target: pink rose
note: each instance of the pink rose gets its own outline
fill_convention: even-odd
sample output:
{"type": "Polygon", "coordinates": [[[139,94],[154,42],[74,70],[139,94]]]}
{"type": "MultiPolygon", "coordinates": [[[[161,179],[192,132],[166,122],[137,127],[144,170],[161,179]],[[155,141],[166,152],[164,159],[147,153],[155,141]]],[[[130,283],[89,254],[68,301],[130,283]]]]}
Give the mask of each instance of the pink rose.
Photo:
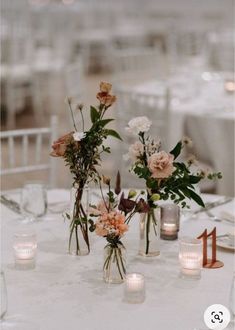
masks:
{"type": "Polygon", "coordinates": [[[143,144],[139,141],[136,142],[129,147],[128,155],[132,161],[136,161],[141,155],[141,153],[142,155],[144,151],[144,147],[143,144]]]}
{"type": "Polygon", "coordinates": [[[150,156],[148,162],[148,166],[153,178],[160,179],[169,178],[167,177],[171,176],[175,169],[173,165],[174,156],[165,152],[166,151],[161,151],[159,152],[154,154],[150,156]]]}
{"type": "Polygon", "coordinates": [[[52,149],[53,149],[50,155],[54,157],[63,157],[65,154],[67,147],[67,146],[70,142],[72,138],[74,132],[71,132],[59,138],[57,141],[53,142],[52,149]]]}

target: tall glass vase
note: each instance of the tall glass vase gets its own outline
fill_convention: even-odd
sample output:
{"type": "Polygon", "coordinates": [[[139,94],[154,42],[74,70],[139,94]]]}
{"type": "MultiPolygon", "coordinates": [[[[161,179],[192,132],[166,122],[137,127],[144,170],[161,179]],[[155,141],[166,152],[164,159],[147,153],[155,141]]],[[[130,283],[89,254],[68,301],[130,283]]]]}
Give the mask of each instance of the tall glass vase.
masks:
{"type": "Polygon", "coordinates": [[[89,234],[88,225],[88,219],[87,217],[89,205],[89,187],[86,185],[82,188],[76,186],[71,189],[70,200],[70,224],[69,247],[69,253],[73,255],[83,256],[89,254],[90,250],[89,234]]]}
{"type": "Polygon", "coordinates": [[[152,257],[154,256],[158,256],[160,253],[160,208],[154,208],[156,209],[151,208],[149,212],[140,214],[140,238],[139,251],[139,255],[144,256],[152,257]]]}
{"type": "Polygon", "coordinates": [[[104,257],[103,274],[103,278],[106,283],[112,283],[116,284],[121,283],[124,281],[126,272],[126,250],[123,244],[121,243],[115,245],[115,246],[111,244],[107,244],[104,249],[104,257]]]}

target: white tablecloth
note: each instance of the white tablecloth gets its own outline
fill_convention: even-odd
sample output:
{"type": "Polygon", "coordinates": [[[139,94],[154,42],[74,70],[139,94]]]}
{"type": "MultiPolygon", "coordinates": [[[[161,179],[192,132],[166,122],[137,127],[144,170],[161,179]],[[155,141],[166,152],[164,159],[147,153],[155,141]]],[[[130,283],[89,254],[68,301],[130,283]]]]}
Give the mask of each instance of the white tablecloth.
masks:
{"type": "MultiPolygon", "coordinates": [[[[80,329],[91,330],[127,330],[132,329],[141,330],[145,329],[152,330],[158,329],[171,330],[204,330],[203,313],[209,305],[217,303],[229,306],[229,293],[232,280],[233,262],[233,253],[226,250],[218,249],[218,259],[224,262],[224,267],[216,270],[210,270],[202,269],[202,278],[196,282],[179,279],[178,247],[178,241],[161,241],[161,256],[154,258],[145,258],[137,256],[138,244],[138,219],[133,219],[130,230],[123,241],[127,247],[128,255],[128,272],[136,271],[144,274],[146,281],[146,299],[143,304],[131,305],[123,302],[123,285],[108,285],[103,282],[102,275],[103,248],[107,241],[92,234],[92,249],[90,255],[82,257],[73,257],[66,254],[68,234],[68,227],[60,215],[49,215],[42,221],[29,226],[36,231],[38,240],[38,251],[37,264],[34,270],[23,271],[15,270],[14,265],[12,246],[12,236],[23,226],[19,220],[19,216],[2,205],[2,267],[5,272],[8,294],[8,316],[17,315],[28,321],[37,326],[35,329],[48,330],[80,329]]],[[[189,235],[196,237],[206,228],[211,229],[216,225],[218,234],[223,234],[233,228],[231,224],[214,222],[203,214],[195,219],[181,221],[180,235],[189,235]]],[[[64,190],[48,191],[49,202],[69,200],[69,192],[64,190]]],[[[218,214],[222,210],[233,211],[235,202],[230,203],[212,210],[218,214]]],[[[205,200],[219,200],[219,196],[205,195],[205,200]]]]}

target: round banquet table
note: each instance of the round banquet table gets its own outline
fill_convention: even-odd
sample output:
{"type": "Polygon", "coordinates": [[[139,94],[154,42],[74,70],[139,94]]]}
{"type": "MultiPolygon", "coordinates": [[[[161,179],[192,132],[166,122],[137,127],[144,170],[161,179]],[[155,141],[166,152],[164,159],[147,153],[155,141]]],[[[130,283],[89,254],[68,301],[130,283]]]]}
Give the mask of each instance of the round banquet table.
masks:
{"type": "MultiPolygon", "coordinates": [[[[107,242],[98,236],[91,234],[91,255],[80,257],[74,257],[67,254],[68,226],[60,214],[49,213],[39,222],[26,225],[37,233],[38,247],[36,269],[24,271],[15,269],[12,248],[12,241],[14,233],[23,228],[19,216],[2,205],[1,211],[2,219],[2,268],[5,274],[8,296],[8,319],[20,317],[32,324],[31,329],[52,330],[76,329],[93,330],[145,329],[152,330],[156,329],[173,330],[206,330],[203,320],[203,313],[209,305],[217,303],[229,306],[229,294],[232,281],[234,253],[228,250],[217,249],[217,258],[224,262],[224,267],[219,269],[202,269],[202,275],[200,280],[184,280],[179,277],[178,248],[178,241],[161,241],[161,256],[152,258],[145,258],[137,256],[138,244],[138,217],[133,219],[129,230],[123,240],[128,252],[128,272],[140,272],[144,274],[146,281],[146,298],[143,304],[130,304],[123,302],[123,284],[115,285],[105,284],[102,279],[103,248],[107,242]]],[[[206,228],[210,230],[216,225],[218,235],[224,234],[233,228],[233,224],[229,222],[215,222],[207,217],[203,212],[193,219],[185,215],[181,217],[181,223],[180,236],[185,235],[196,237],[206,228]]],[[[48,190],[48,203],[69,201],[69,190],[48,190]]],[[[224,205],[215,208],[211,211],[218,215],[223,211],[234,212],[235,200],[224,205]]],[[[204,201],[218,200],[223,197],[216,195],[204,195],[204,201]]],[[[93,203],[98,199],[92,191],[90,196],[93,203]]],[[[19,194],[11,194],[10,198],[19,199],[19,194]]],[[[193,210],[198,207],[193,205],[193,210]]]]}

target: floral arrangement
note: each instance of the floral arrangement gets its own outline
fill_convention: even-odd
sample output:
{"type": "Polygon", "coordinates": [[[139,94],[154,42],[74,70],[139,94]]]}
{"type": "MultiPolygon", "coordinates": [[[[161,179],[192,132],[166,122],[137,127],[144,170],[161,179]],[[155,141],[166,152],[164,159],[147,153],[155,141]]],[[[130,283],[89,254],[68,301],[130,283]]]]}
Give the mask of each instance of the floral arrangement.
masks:
{"type": "Polygon", "coordinates": [[[161,149],[161,141],[152,138],[146,135],[150,128],[152,123],[147,117],[143,116],[141,117],[137,117],[129,121],[127,131],[138,136],[139,140],[129,147],[129,151],[127,156],[133,163],[131,169],[138,177],[145,180],[148,196],[148,203],[151,207],[155,206],[154,202],[161,199],[164,200],[170,199],[183,207],[187,207],[186,198],[192,199],[201,206],[205,206],[201,198],[195,191],[195,184],[199,183],[205,176],[209,179],[214,179],[222,177],[220,172],[216,173],[206,173],[200,169],[195,173],[191,173],[190,168],[194,161],[194,157],[190,157],[187,161],[187,163],[176,161],[184,146],[193,143],[190,139],[186,137],[179,141],[173,149],[169,153],[161,149]]]}
{"type": "Polygon", "coordinates": [[[116,96],[111,94],[110,94],[112,86],[110,83],[102,82],[100,84],[100,90],[97,94],[97,99],[100,101],[98,107],[90,106],[90,112],[91,126],[89,130],[85,131],[85,126],[83,112],[83,104],[78,104],[73,110],[72,99],[68,98],[68,104],[73,122],[74,129],[75,130],[63,136],[53,143],[52,148],[53,149],[50,155],[54,157],[62,157],[69,168],[73,176],[73,186],[76,190],[75,203],[72,215],[66,214],[67,217],[71,222],[70,226],[69,251],[71,246],[71,242],[74,236],[75,237],[76,245],[76,254],[81,254],[80,248],[78,231],[81,230],[83,240],[84,238],[89,254],[90,248],[88,230],[88,216],[82,204],[82,199],[84,188],[89,182],[99,183],[101,178],[99,173],[97,167],[101,162],[101,153],[110,153],[110,147],[104,145],[104,141],[108,136],[112,136],[116,138],[121,139],[119,135],[115,130],[107,129],[106,126],[115,119],[105,118],[106,113],[116,100],[116,96]],[[79,130],[78,129],[78,125],[75,121],[74,114],[74,110],[80,113],[81,118],[79,130]]]}
{"type": "Polygon", "coordinates": [[[126,199],[123,192],[121,194],[120,181],[121,181],[119,171],[116,180],[116,186],[114,191],[111,190],[110,178],[103,177],[103,183],[107,185],[107,192],[105,197],[102,187],[100,185],[102,199],[96,206],[92,206],[90,210],[90,215],[97,218],[97,219],[93,226],[92,230],[99,236],[106,238],[108,243],[105,248],[108,251],[104,261],[104,267],[103,265],[104,275],[108,282],[111,275],[112,270],[111,268],[114,263],[117,267],[117,276],[121,282],[124,278],[126,271],[125,266],[125,262],[122,251],[125,247],[121,241],[122,236],[128,231],[129,226],[128,225],[133,216],[137,213],[143,213],[148,211],[148,206],[141,196],[142,192],[138,193],[134,190],[130,190],[126,199]]]}
{"type": "Polygon", "coordinates": [[[125,157],[132,161],[131,171],[141,179],[145,180],[147,201],[150,210],[146,222],[146,235],[145,254],[148,255],[150,242],[149,237],[149,228],[157,226],[154,210],[157,206],[157,201],[171,199],[174,203],[179,204],[183,207],[188,207],[185,199],[191,199],[204,208],[203,200],[195,191],[195,185],[205,178],[212,179],[221,178],[221,173],[209,173],[207,174],[203,171],[199,170],[195,173],[191,172],[191,166],[193,162],[192,156],[186,163],[177,161],[177,159],[185,145],[191,143],[190,139],[186,138],[178,142],[174,148],[169,153],[161,149],[161,142],[147,135],[152,123],[147,117],[143,116],[131,119],[128,124],[127,131],[137,136],[138,140],[129,147],[129,152],[125,157]]]}

